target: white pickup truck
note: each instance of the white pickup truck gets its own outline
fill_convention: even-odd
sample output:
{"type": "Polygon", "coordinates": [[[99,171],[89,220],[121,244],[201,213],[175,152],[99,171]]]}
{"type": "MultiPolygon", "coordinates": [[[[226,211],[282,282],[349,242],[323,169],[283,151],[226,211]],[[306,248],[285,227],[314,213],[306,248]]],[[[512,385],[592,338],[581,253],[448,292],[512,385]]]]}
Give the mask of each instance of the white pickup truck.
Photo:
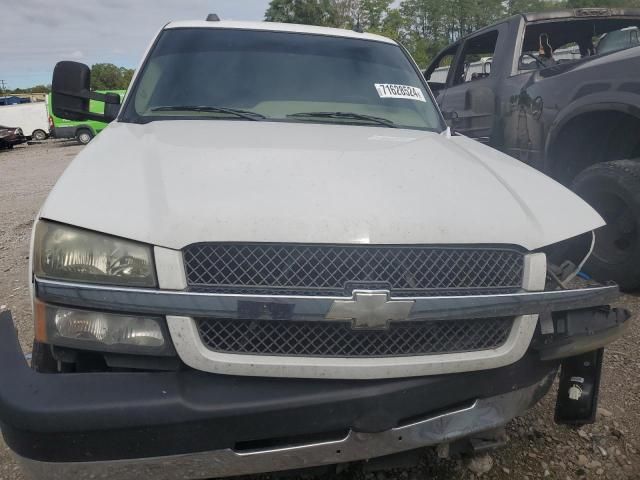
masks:
{"type": "Polygon", "coordinates": [[[191,20],[167,24],[152,43],[125,98],[91,92],[89,67],[74,62],[59,62],[53,76],[53,112],[58,116],[79,121],[99,117],[112,123],[80,153],[59,180],[38,215],[34,229],[30,279],[33,295],[35,336],[32,368],[25,363],[9,313],[0,316],[0,425],[5,441],[36,479],[116,478],[120,480],[205,478],[294,469],[367,459],[428,446],[463,446],[508,422],[542,398],[561,369],[556,420],[570,423],[593,422],[604,345],[623,333],[630,313],[607,306],[619,295],[615,285],[566,288],[578,269],[556,268],[552,255],[559,244],[603,226],[600,216],[572,192],[526,165],[448,129],[417,66],[404,49],[392,40],[374,35],[309,26],[191,20]],[[90,114],[89,98],[105,100],[105,115],[90,114]]]}

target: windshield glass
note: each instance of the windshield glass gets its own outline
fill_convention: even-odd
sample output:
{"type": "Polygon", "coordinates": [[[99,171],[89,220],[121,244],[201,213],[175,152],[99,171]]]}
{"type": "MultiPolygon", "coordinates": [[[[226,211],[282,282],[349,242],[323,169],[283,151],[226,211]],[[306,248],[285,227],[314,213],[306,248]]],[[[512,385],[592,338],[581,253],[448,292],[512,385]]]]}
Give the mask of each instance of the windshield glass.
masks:
{"type": "Polygon", "coordinates": [[[120,121],[140,123],[171,119],[208,119],[335,123],[442,131],[441,118],[418,73],[401,48],[396,45],[374,41],[309,34],[212,28],[168,29],[162,33],[151,53],[135,85],[120,121]]]}

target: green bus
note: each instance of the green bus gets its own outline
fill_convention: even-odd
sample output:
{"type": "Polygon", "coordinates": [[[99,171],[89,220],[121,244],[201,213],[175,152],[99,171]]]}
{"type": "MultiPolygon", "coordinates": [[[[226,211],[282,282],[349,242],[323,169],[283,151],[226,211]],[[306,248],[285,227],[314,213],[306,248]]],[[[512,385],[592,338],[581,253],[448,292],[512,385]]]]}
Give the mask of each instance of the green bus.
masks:
{"type": "MultiPolygon", "coordinates": [[[[103,122],[90,120],[84,121],[75,121],[63,119],[55,116],[52,111],[51,98],[51,93],[47,97],[47,105],[49,117],[50,134],[54,138],[75,138],[80,144],[86,144],[90,142],[92,138],[105,128],[108,124],[103,122]]],[[[103,114],[104,110],[104,103],[99,101],[90,100],[90,112],[103,114]]],[[[99,93],[112,93],[119,94],[123,99],[126,92],[125,90],[115,90],[111,91],[96,91],[99,93]]]]}

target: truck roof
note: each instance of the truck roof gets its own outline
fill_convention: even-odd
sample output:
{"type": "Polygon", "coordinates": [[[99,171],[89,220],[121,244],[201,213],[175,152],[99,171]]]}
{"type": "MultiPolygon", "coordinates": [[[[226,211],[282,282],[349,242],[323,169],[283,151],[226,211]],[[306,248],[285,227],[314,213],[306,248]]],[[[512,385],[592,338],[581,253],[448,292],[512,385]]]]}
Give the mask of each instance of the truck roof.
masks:
{"type": "Polygon", "coordinates": [[[627,16],[636,17],[640,17],[640,9],[636,8],[579,8],[573,9],[552,10],[532,13],[521,14],[527,22],[531,22],[551,20],[578,19],[598,18],[623,17],[627,16]]]}
{"type": "Polygon", "coordinates": [[[579,8],[577,9],[565,9],[553,10],[529,13],[516,14],[499,20],[491,24],[474,31],[461,37],[454,42],[448,45],[445,49],[464,41],[469,37],[474,36],[482,32],[494,29],[498,25],[509,22],[519,22],[522,18],[527,23],[568,20],[573,19],[577,20],[600,19],[618,19],[626,17],[636,17],[640,18],[640,8],[579,8]]]}
{"type": "Polygon", "coordinates": [[[229,21],[206,21],[198,20],[196,21],[177,21],[171,22],[165,26],[165,29],[190,28],[218,28],[227,29],[250,30],[299,33],[351,38],[368,40],[392,44],[396,44],[396,42],[386,37],[378,35],[366,33],[362,33],[351,30],[316,26],[284,23],[267,22],[229,21]]]}

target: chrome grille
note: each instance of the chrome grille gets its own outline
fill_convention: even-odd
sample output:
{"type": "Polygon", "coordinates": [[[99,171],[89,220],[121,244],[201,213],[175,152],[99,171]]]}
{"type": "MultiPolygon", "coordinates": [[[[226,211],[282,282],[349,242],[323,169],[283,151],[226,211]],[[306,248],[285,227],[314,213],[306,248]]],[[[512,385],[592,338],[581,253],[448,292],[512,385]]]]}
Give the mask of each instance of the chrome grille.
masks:
{"type": "Polygon", "coordinates": [[[406,322],[391,323],[389,330],[353,330],[348,322],[323,321],[251,320],[207,318],[196,320],[202,343],[211,350],[223,353],[259,355],[329,357],[377,357],[423,355],[476,351],[497,348],[507,341],[513,322],[513,318],[496,318],[473,320],[406,322]]]}
{"type": "Polygon", "coordinates": [[[223,293],[294,295],[316,295],[349,296],[353,289],[390,289],[393,296],[412,296],[504,293],[521,288],[523,271],[523,252],[506,247],[401,246],[267,244],[206,243],[190,245],[183,252],[188,283],[190,290],[223,293]]]}

